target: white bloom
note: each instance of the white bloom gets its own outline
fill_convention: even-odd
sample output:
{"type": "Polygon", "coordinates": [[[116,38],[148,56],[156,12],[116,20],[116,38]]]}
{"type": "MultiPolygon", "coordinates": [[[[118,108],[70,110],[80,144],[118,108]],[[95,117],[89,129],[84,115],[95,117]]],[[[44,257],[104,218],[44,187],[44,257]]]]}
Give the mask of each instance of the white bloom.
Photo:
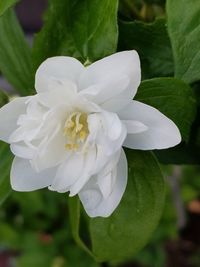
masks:
{"type": "Polygon", "coordinates": [[[119,203],[125,190],[127,182],[127,161],[122,146],[141,150],[161,149],[174,146],[182,140],[179,131],[173,122],[154,108],[139,102],[132,100],[140,83],[141,75],[139,58],[136,51],[125,51],[110,56],[96,62],[86,68],[76,59],[69,57],[56,57],[47,59],[37,70],[35,86],[37,94],[33,96],[17,98],[0,109],[0,139],[9,143],[15,158],[12,165],[11,174],[11,184],[13,189],[19,191],[30,191],[45,187],[60,192],[70,192],[70,196],[78,195],[88,215],[92,217],[100,216],[107,217],[112,213],[119,203]]]}

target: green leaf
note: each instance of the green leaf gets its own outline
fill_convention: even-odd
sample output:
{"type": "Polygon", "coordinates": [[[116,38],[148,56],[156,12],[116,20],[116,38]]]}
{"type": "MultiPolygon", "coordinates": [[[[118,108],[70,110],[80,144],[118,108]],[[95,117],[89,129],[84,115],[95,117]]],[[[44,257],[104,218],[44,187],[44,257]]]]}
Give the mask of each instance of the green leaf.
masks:
{"type": "Polygon", "coordinates": [[[0,205],[2,205],[2,204],[9,195],[11,191],[10,182],[10,170],[11,164],[13,157],[11,153],[8,145],[2,142],[0,142],[0,181],[0,205]]]}
{"type": "Polygon", "coordinates": [[[0,16],[2,16],[7,9],[16,4],[19,0],[1,0],[0,3],[0,16]]]}
{"type": "Polygon", "coordinates": [[[171,0],[167,0],[168,29],[171,40],[174,55],[175,67],[175,76],[189,83],[196,81],[200,79],[200,51],[199,47],[200,39],[200,4],[199,0],[187,1],[189,0],[181,0],[177,1],[171,0]]]}
{"type": "Polygon", "coordinates": [[[165,164],[181,165],[195,164],[199,164],[200,162],[200,158],[199,147],[196,147],[192,145],[189,145],[181,143],[181,144],[173,148],[171,148],[163,150],[157,150],[154,152],[160,163],[165,164]]]}
{"type": "Polygon", "coordinates": [[[127,155],[129,167],[129,178],[126,191],[119,206],[111,216],[107,218],[100,218],[90,219],[90,228],[93,250],[94,254],[99,261],[118,260],[131,257],[139,251],[148,241],[156,227],[160,218],[164,203],[165,187],[161,172],[156,160],[150,152],[135,151],[127,150],[127,155]]]}
{"type": "Polygon", "coordinates": [[[174,68],[173,63],[173,58],[171,46],[166,27],[166,23],[165,19],[158,19],[152,23],[144,23],[139,21],[129,22],[119,22],[119,41],[118,50],[122,51],[125,50],[130,50],[134,49],[137,50],[140,56],[141,60],[143,79],[155,77],[166,76],[172,76],[174,68]]]}
{"type": "Polygon", "coordinates": [[[149,4],[157,4],[164,5],[165,4],[165,0],[145,0],[143,1],[149,4]]]}
{"type": "MultiPolygon", "coordinates": [[[[160,162],[166,164],[200,164],[200,107],[198,106],[197,110],[197,114],[195,119],[192,125],[189,139],[186,143],[182,143],[177,146],[176,147],[163,150],[159,150],[155,151],[156,156],[158,157],[160,162]]],[[[198,100],[197,98],[197,103],[199,103],[198,100]]]]}
{"type": "Polygon", "coordinates": [[[31,61],[31,53],[20,26],[14,13],[13,10],[8,10],[4,15],[0,17],[0,69],[9,82],[13,85],[18,92],[23,95],[27,95],[33,92],[34,84],[31,61]]]}
{"type": "MultiPolygon", "coordinates": [[[[9,145],[6,144],[0,141],[0,207],[2,203],[3,203],[10,193],[11,192],[9,175],[10,171],[10,168],[12,159],[12,155],[9,148],[9,145]]],[[[4,92],[0,91],[0,108],[8,102],[8,98],[6,94],[4,92]]]]}
{"type": "Polygon", "coordinates": [[[8,97],[4,92],[0,90],[0,108],[8,102],[8,97]]]}
{"type": "Polygon", "coordinates": [[[156,78],[148,80],[142,82],[138,90],[138,92],[135,98],[137,100],[152,106],[156,108],[172,120],[173,120],[180,130],[182,137],[182,139],[187,141],[189,137],[190,133],[190,129],[195,117],[196,113],[196,103],[193,95],[192,90],[189,86],[182,81],[174,78],[156,78]]]}
{"type": "Polygon", "coordinates": [[[37,68],[39,64],[47,58],[52,56],[63,55],[72,56],[77,58],[83,62],[87,60],[93,61],[115,52],[116,48],[118,34],[117,27],[117,16],[118,0],[81,0],[83,1],[71,0],[60,1],[54,0],[49,0],[49,7],[45,17],[45,21],[43,29],[37,36],[34,44],[33,59],[35,63],[35,67],[37,68]]]}

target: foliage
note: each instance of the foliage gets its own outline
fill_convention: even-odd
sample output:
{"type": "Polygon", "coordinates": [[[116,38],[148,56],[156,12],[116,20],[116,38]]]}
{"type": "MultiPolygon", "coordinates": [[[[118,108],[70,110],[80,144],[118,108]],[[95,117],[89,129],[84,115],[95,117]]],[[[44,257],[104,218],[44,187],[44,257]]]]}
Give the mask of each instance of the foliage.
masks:
{"type": "Polygon", "coordinates": [[[154,77],[162,77],[173,76],[174,70],[174,66],[171,45],[167,32],[166,23],[166,19],[162,18],[151,23],[147,23],[136,20],[132,22],[128,21],[119,21],[119,39],[118,50],[122,50],[126,49],[128,50],[135,49],[139,54],[141,59],[143,79],[146,79],[154,77]],[[129,36],[129,38],[126,37],[129,36]]]}
{"type": "Polygon", "coordinates": [[[185,0],[181,0],[177,2],[171,0],[167,0],[168,29],[173,49],[175,64],[175,73],[176,77],[180,78],[189,83],[199,80],[200,76],[198,69],[200,60],[200,54],[198,46],[200,39],[200,11],[199,4],[198,0],[191,1],[192,3],[185,0]],[[184,19],[182,22],[182,17],[184,19]]]}
{"type": "Polygon", "coordinates": [[[15,3],[19,1],[20,0],[1,0],[0,5],[0,16],[4,14],[7,10],[9,8],[15,4],[15,3]]]}
{"type": "Polygon", "coordinates": [[[67,55],[75,57],[84,62],[87,60],[92,62],[109,54],[113,53],[116,49],[118,32],[117,27],[117,7],[118,5],[117,0],[104,0],[100,1],[96,0],[90,1],[85,0],[80,2],[73,0],[72,1],[66,0],[64,1],[50,0],[48,10],[45,17],[45,24],[41,32],[36,37],[33,50],[33,57],[36,68],[45,59],[51,56],[60,55],[67,55]]]}
{"type": "Polygon", "coordinates": [[[2,73],[20,94],[24,95],[32,93],[34,88],[33,84],[33,75],[32,71],[31,58],[30,48],[27,43],[21,28],[15,15],[12,10],[8,10],[0,19],[0,68],[2,73]]]}
{"type": "MultiPolygon", "coordinates": [[[[89,227],[92,245],[92,252],[98,261],[105,261],[110,260],[123,259],[131,256],[137,252],[144,245],[155,228],[155,226],[159,219],[162,209],[165,192],[165,187],[161,172],[154,157],[149,153],[140,152],[138,151],[133,153],[131,150],[127,150],[128,161],[129,165],[129,183],[126,192],[118,209],[108,218],[97,218],[89,220],[89,227]],[[143,162],[147,162],[144,168],[143,162]],[[141,173],[141,166],[143,166],[143,171],[141,173]],[[120,239],[120,243],[116,241],[120,239]],[[116,250],[119,253],[116,255],[116,250]],[[139,240],[136,243],[135,240],[139,240]],[[148,224],[146,223],[148,219],[148,224]]],[[[76,213],[78,208],[73,205],[73,209],[71,208],[72,214],[76,213]]],[[[77,232],[78,228],[74,229],[76,221],[73,221],[73,229],[77,232]]]]}

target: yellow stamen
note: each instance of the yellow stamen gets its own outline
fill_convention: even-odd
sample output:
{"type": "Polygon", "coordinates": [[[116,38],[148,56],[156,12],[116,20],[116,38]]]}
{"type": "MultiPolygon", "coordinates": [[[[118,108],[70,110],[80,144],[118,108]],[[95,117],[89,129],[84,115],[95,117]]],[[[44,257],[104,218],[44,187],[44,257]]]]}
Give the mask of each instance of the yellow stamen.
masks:
{"type": "Polygon", "coordinates": [[[73,143],[73,149],[76,150],[80,147],[79,146],[76,142],[74,145],[73,143]]]}
{"type": "Polygon", "coordinates": [[[72,144],[66,144],[65,147],[67,150],[72,150],[72,144]]]}
{"type": "Polygon", "coordinates": [[[68,122],[67,120],[66,127],[67,128],[72,128],[76,125],[75,124],[74,122],[69,120],[68,122]]]}
{"type": "Polygon", "coordinates": [[[65,123],[64,132],[64,136],[66,136],[69,143],[66,144],[65,147],[68,150],[77,150],[80,148],[81,142],[82,144],[84,140],[85,141],[89,133],[87,121],[87,115],[86,113],[82,113],[77,111],[78,112],[73,112],[68,118],[65,123]]]}
{"type": "Polygon", "coordinates": [[[80,140],[83,141],[87,138],[86,137],[87,133],[83,130],[79,133],[80,140]]]}
{"type": "Polygon", "coordinates": [[[76,133],[80,132],[80,131],[83,127],[83,125],[79,123],[76,127],[76,133]]]}

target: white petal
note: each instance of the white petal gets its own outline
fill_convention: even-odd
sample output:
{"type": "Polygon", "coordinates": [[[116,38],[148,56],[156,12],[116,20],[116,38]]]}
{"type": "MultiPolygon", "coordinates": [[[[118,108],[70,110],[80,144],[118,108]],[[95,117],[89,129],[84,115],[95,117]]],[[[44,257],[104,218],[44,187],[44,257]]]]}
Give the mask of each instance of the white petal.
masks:
{"type": "MultiPolygon", "coordinates": [[[[112,171],[119,161],[121,154],[123,153],[121,147],[120,150],[119,150],[109,158],[103,168],[101,168],[101,169],[97,175],[98,176],[97,178],[101,176],[105,176],[107,174],[112,171]]],[[[98,181],[100,180],[98,179],[97,179],[98,181]]]]}
{"type": "Polygon", "coordinates": [[[137,52],[133,50],[134,51],[128,51],[120,52],[104,58],[92,64],[85,69],[81,76],[79,86],[81,89],[85,89],[93,85],[96,86],[102,85],[101,86],[99,95],[101,96],[100,100],[101,104],[105,103],[111,99],[117,97],[119,101],[120,97],[124,97],[129,100],[133,98],[136,93],[138,87],[140,83],[141,78],[140,61],[137,52]],[[103,99],[103,103],[101,102],[103,99]]]}
{"type": "Polygon", "coordinates": [[[110,164],[107,164],[112,160],[112,165],[114,161],[115,163],[118,158],[119,160],[119,153],[115,153],[112,157],[107,155],[106,154],[104,150],[101,146],[96,145],[91,148],[88,151],[84,156],[83,168],[81,174],[74,184],[69,188],[70,192],[70,196],[73,196],[79,192],[85,185],[92,176],[97,174],[100,173],[105,176],[107,174],[103,171],[105,166],[107,166],[105,170],[107,170],[107,172],[109,172],[110,164]]]}
{"type": "Polygon", "coordinates": [[[65,148],[65,137],[64,137],[60,127],[59,124],[57,126],[48,138],[44,139],[44,140],[38,148],[37,155],[34,159],[31,160],[31,163],[37,171],[41,171],[47,168],[51,168],[54,167],[60,163],[63,162],[66,156],[67,152],[65,148]]]}
{"type": "Polygon", "coordinates": [[[39,173],[35,172],[31,166],[28,160],[21,159],[16,157],[13,162],[12,164],[11,173],[11,185],[14,190],[19,191],[31,191],[43,188],[48,186],[51,184],[53,179],[55,175],[55,169],[48,169],[39,173]]]}
{"type": "Polygon", "coordinates": [[[86,154],[84,157],[84,167],[82,171],[82,173],[77,181],[71,186],[70,191],[70,196],[72,196],[76,195],[80,191],[90,178],[93,173],[92,174],[95,165],[96,163],[97,153],[95,148],[91,148],[86,154]]]}
{"type": "Polygon", "coordinates": [[[106,112],[102,112],[103,121],[105,130],[107,135],[111,140],[115,140],[119,138],[121,134],[122,130],[122,124],[119,118],[116,113],[106,112]]]}
{"type": "Polygon", "coordinates": [[[83,111],[83,112],[90,113],[101,112],[101,108],[95,103],[87,100],[86,98],[80,97],[78,98],[76,98],[76,100],[74,104],[74,106],[75,108],[83,111]]]}
{"type": "Polygon", "coordinates": [[[75,153],[72,153],[62,164],[58,169],[56,176],[50,188],[48,189],[60,192],[65,192],[70,191],[70,196],[77,194],[87,182],[93,174],[100,170],[104,166],[106,162],[106,157],[103,157],[101,153],[94,147],[84,153],[79,152],[75,153]]]}
{"type": "Polygon", "coordinates": [[[112,141],[107,138],[106,137],[101,139],[102,140],[97,140],[101,146],[103,146],[105,152],[107,156],[111,156],[117,152],[115,151],[118,151],[122,146],[127,135],[127,131],[125,126],[123,125],[122,124],[122,129],[121,134],[119,138],[113,141],[112,141]]]}
{"type": "Polygon", "coordinates": [[[44,106],[49,108],[63,104],[67,105],[65,106],[71,106],[72,104],[72,100],[73,102],[77,95],[77,92],[76,94],[77,89],[76,85],[73,83],[68,81],[64,81],[52,80],[49,86],[50,91],[46,91],[38,94],[38,101],[44,106]]]}
{"type": "Polygon", "coordinates": [[[124,91],[126,90],[129,85],[130,81],[129,77],[127,75],[123,75],[125,76],[119,77],[116,79],[105,82],[92,85],[81,91],[80,92],[79,94],[84,96],[88,99],[93,101],[97,104],[102,105],[108,101],[119,95],[124,91]]]}
{"type": "Polygon", "coordinates": [[[3,106],[0,110],[0,140],[2,140],[6,142],[8,142],[9,137],[12,133],[17,127],[17,122],[18,118],[21,114],[25,113],[26,109],[26,101],[30,98],[28,97],[20,97],[15,99],[9,103],[3,106]]]}
{"type": "Polygon", "coordinates": [[[125,125],[121,122],[116,114],[103,111],[104,112],[89,115],[88,118],[88,126],[90,133],[89,137],[88,138],[92,140],[97,144],[103,148],[107,156],[110,156],[120,149],[123,143],[127,134],[127,131],[125,125]]]}
{"type": "Polygon", "coordinates": [[[30,141],[31,140],[38,134],[39,134],[40,128],[37,121],[33,121],[30,117],[30,121],[27,123],[26,127],[23,127],[23,126],[16,129],[10,136],[8,141],[11,143],[18,142],[26,140],[30,141]]]}
{"type": "Polygon", "coordinates": [[[36,150],[37,149],[34,149],[28,146],[22,142],[15,144],[11,144],[10,147],[11,150],[14,155],[21,158],[27,159],[31,159],[35,156],[36,150]]]}
{"type": "MultiPolygon", "coordinates": [[[[102,215],[97,214],[96,216],[96,208],[98,208],[98,204],[99,206],[102,202],[103,197],[99,189],[94,186],[93,185],[92,181],[91,183],[88,183],[88,185],[87,189],[83,189],[79,194],[79,197],[82,203],[87,214],[91,217],[96,217],[98,216],[107,217],[102,215]]],[[[94,178],[93,176],[92,178],[94,178]]]]}
{"type": "Polygon", "coordinates": [[[48,111],[47,110],[46,108],[39,103],[38,98],[38,94],[35,95],[30,97],[27,102],[27,112],[28,118],[25,114],[23,119],[23,115],[20,117],[22,117],[21,119],[19,118],[18,122],[19,124],[24,123],[24,118],[26,122],[27,119],[28,121],[30,117],[33,119],[43,116],[44,112],[48,111]],[[22,122],[21,120],[22,118],[22,122]]]}
{"type": "Polygon", "coordinates": [[[83,65],[77,60],[75,58],[69,57],[60,56],[58,57],[53,57],[48,59],[41,64],[36,73],[36,77],[35,86],[37,92],[43,92],[48,90],[49,82],[51,79],[64,80],[68,80],[76,84],[77,84],[79,78],[81,73],[84,69],[83,65]]]}
{"type": "Polygon", "coordinates": [[[120,95],[103,103],[101,106],[102,109],[112,112],[117,113],[129,104],[129,103],[133,100],[126,97],[127,96],[120,95]]]}
{"type": "Polygon", "coordinates": [[[118,162],[122,152],[121,153],[121,149],[118,151],[117,151],[115,155],[113,155],[111,159],[108,163],[97,176],[97,183],[102,194],[104,198],[108,198],[108,196],[112,193],[113,187],[116,181],[115,182],[116,176],[116,168],[115,168],[118,162]]]}
{"type": "Polygon", "coordinates": [[[105,199],[108,198],[112,191],[113,185],[113,176],[114,176],[112,172],[110,172],[108,173],[103,176],[99,176],[98,183],[98,184],[100,191],[105,199]]]}
{"type": "Polygon", "coordinates": [[[127,133],[129,134],[140,133],[145,131],[149,128],[146,125],[138,121],[128,120],[123,120],[123,122],[125,125],[127,129],[127,133]]]}
{"type": "Polygon", "coordinates": [[[60,165],[56,174],[56,176],[50,188],[49,189],[60,192],[64,192],[69,191],[71,186],[81,177],[83,173],[84,163],[84,154],[78,153],[71,153],[67,159],[60,165]]]}
{"type": "Polygon", "coordinates": [[[124,193],[127,183],[127,162],[126,157],[124,152],[122,151],[119,162],[117,166],[113,171],[113,174],[116,175],[115,179],[115,183],[112,189],[112,191],[107,198],[104,198],[104,197],[99,189],[97,184],[95,183],[95,179],[91,179],[88,183],[82,190],[79,194],[80,199],[87,213],[90,217],[95,217],[99,216],[103,217],[107,217],[111,215],[118,205],[124,193]]]}
{"type": "Polygon", "coordinates": [[[176,145],[181,142],[181,136],[179,130],[172,120],[171,120],[161,113],[161,112],[154,108],[145,104],[136,101],[132,101],[132,103],[127,106],[124,110],[120,111],[119,117],[123,120],[129,120],[138,121],[142,123],[148,127],[146,131],[138,133],[132,134],[128,134],[126,139],[124,143],[124,146],[135,149],[147,150],[156,149],[162,149],[172,147],[176,145]]]}

